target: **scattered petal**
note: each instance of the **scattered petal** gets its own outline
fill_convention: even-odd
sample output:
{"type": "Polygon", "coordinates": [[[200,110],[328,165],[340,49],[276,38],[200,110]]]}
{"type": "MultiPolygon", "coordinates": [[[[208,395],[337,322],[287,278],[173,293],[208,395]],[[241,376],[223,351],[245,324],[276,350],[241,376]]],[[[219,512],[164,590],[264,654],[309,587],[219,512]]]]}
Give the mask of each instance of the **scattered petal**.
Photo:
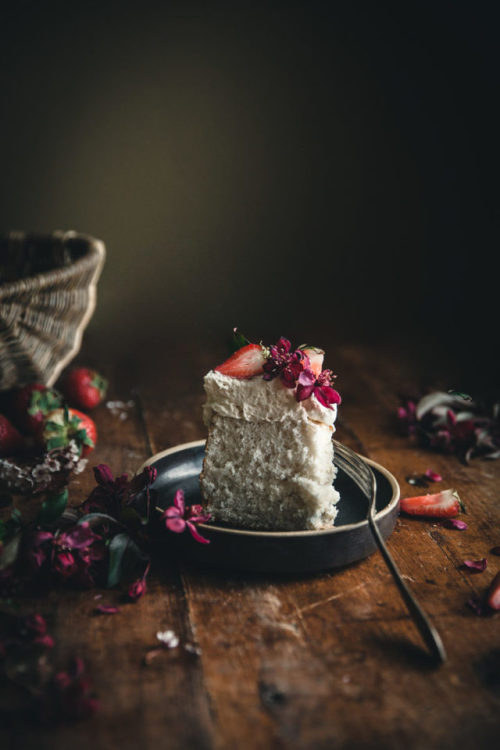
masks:
{"type": "Polygon", "coordinates": [[[466,567],[472,570],[477,572],[481,572],[485,570],[487,566],[487,558],[483,558],[480,560],[464,560],[463,563],[466,567]]]}
{"type": "Polygon", "coordinates": [[[177,647],[179,644],[179,639],[172,630],[168,630],[164,631],[158,631],[156,634],[157,639],[165,646],[172,649],[177,647]]]}
{"type": "Polygon", "coordinates": [[[460,530],[467,530],[468,526],[465,522],[459,519],[451,518],[453,519],[444,519],[441,523],[442,526],[448,528],[460,530]]]}
{"type": "Polygon", "coordinates": [[[95,612],[98,614],[110,615],[118,613],[121,609],[119,607],[112,605],[101,604],[96,607],[95,612]]]}
{"type": "Polygon", "coordinates": [[[432,482],[441,482],[442,480],[442,476],[438,473],[430,469],[427,469],[424,476],[432,482]]]}
{"type": "Polygon", "coordinates": [[[187,652],[200,656],[202,652],[201,648],[193,644],[187,643],[184,647],[187,652]]]}

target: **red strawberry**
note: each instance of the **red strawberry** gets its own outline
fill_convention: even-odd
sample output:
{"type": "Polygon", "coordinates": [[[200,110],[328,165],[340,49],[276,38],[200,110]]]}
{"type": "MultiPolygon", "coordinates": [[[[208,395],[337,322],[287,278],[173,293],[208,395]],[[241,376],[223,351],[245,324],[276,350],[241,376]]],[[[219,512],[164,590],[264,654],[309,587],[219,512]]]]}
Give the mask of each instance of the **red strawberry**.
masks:
{"type": "Polygon", "coordinates": [[[97,441],[97,430],[95,424],[91,418],[79,411],[74,409],[70,409],[66,408],[53,410],[47,416],[44,427],[43,434],[44,443],[47,450],[65,446],[73,439],[81,451],[81,456],[84,457],[94,449],[97,441]]]}
{"type": "Polygon", "coordinates": [[[318,348],[311,346],[303,346],[299,348],[308,356],[310,363],[309,367],[317,377],[321,373],[323,364],[324,356],[325,352],[318,348]]]}
{"type": "Polygon", "coordinates": [[[5,416],[0,414],[0,456],[8,456],[15,455],[21,448],[23,444],[23,439],[21,435],[11,422],[5,416]]]}
{"type": "Polygon", "coordinates": [[[104,399],[109,382],[94,370],[86,368],[80,367],[73,369],[67,374],[62,383],[62,390],[69,404],[85,410],[90,410],[96,407],[104,399]]]}
{"type": "Polygon", "coordinates": [[[229,376],[240,379],[250,378],[263,372],[263,365],[265,361],[265,350],[261,345],[255,344],[249,344],[238,350],[219,366],[215,368],[216,371],[229,376]]]}
{"type": "Polygon", "coordinates": [[[488,590],[487,597],[487,602],[490,608],[494,610],[500,610],[500,570],[494,578],[491,583],[488,590]]]}
{"type": "Polygon", "coordinates": [[[45,417],[49,412],[61,406],[62,402],[62,397],[57,391],[39,383],[33,383],[17,389],[14,393],[10,410],[12,415],[13,420],[22,431],[27,434],[38,438],[43,430],[43,425],[45,417]]]}
{"type": "Polygon", "coordinates": [[[433,517],[448,518],[458,515],[461,509],[465,509],[456,491],[449,489],[438,493],[406,498],[402,499],[400,504],[401,510],[410,515],[433,517]]]}

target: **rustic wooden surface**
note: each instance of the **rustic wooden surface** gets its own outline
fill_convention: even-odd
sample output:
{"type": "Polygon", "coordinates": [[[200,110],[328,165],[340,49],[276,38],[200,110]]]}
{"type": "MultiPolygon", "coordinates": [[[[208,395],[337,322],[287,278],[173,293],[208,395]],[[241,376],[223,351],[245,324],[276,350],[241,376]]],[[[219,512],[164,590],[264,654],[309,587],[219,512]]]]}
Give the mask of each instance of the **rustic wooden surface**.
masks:
{"type": "MultiPolygon", "coordinates": [[[[491,547],[500,544],[499,462],[475,461],[467,468],[456,459],[418,450],[395,430],[394,419],[399,392],[436,384],[430,365],[428,372],[410,367],[396,349],[382,355],[366,349],[344,346],[336,352],[335,365],[343,398],[337,438],[387,467],[398,478],[403,495],[417,494],[404,477],[430,467],[444,475],[443,487],[455,487],[467,504],[468,531],[458,533],[428,521],[400,518],[388,545],[403,574],[442,635],[450,659],[438,670],[429,664],[418,636],[379,554],[342,570],[312,576],[268,577],[198,569],[184,565],[152,568],[147,596],[113,616],[93,617],[95,592],[55,592],[37,603],[37,609],[47,617],[61,663],[72,653],[85,656],[102,708],[92,719],[50,730],[17,725],[0,731],[0,748],[108,750],[135,748],[294,748],[355,748],[416,749],[497,747],[500,728],[500,614],[479,618],[465,604],[474,593],[482,594],[500,566],[500,558],[489,554],[491,547]],[[181,645],[144,666],[143,655],[154,645],[157,630],[174,629],[181,645]],[[463,559],[489,558],[489,568],[479,575],[462,568],[463,559]],[[187,652],[185,644],[194,644],[201,653],[187,652]]],[[[201,375],[214,364],[214,353],[201,351],[186,365],[175,368],[166,363],[127,374],[99,362],[114,384],[108,398],[135,401],[122,420],[103,405],[95,412],[100,438],[92,463],[107,462],[115,473],[135,471],[150,452],[203,437],[201,375]]],[[[94,484],[90,467],[72,482],[71,497],[78,503],[94,484]]],[[[103,601],[113,601],[113,592],[104,592],[103,601]]]]}

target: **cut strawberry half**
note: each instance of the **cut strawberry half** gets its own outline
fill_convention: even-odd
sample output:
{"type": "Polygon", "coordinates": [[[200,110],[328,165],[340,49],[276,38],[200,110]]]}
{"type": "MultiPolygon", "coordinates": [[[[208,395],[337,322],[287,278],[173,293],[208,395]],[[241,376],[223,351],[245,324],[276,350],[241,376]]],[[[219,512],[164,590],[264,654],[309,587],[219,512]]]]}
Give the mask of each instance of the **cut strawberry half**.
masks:
{"type": "Polygon", "coordinates": [[[490,608],[494,610],[500,610],[500,570],[494,578],[491,583],[488,590],[487,597],[487,602],[490,608]]]}
{"type": "Polygon", "coordinates": [[[324,357],[325,352],[317,347],[309,346],[298,347],[308,356],[310,364],[309,367],[313,372],[317,376],[319,376],[322,370],[324,357]]]}
{"type": "Polygon", "coordinates": [[[410,515],[443,518],[450,518],[459,514],[461,509],[465,509],[456,491],[452,489],[448,489],[438,493],[406,498],[402,499],[400,503],[401,510],[410,515]]]}
{"type": "Polygon", "coordinates": [[[233,354],[224,362],[214,369],[219,373],[236,378],[243,379],[250,378],[263,372],[263,366],[266,359],[265,350],[261,345],[255,344],[249,344],[238,350],[233,354]]]}

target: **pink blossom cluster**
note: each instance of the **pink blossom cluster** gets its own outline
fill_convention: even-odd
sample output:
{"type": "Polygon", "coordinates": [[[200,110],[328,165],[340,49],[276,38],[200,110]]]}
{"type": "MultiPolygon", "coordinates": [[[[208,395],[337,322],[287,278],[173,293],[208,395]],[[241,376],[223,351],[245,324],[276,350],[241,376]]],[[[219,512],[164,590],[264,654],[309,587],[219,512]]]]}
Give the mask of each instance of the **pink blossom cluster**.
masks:
{"type": "Polygon", "coordinates": [[[278,376],[286,388],[295,388],[295,396],[298,403],[313,396],[324,406],[331,409],[333,404],[341,404],[340,394],[331,386],[335,377],[331,370],[325,369],[317,376],[310,367],[310,360],[306,352],[300,349],[292,350],[291,342],[282,336],[276,344],[269,348],[269,356],[263,366],[265,380],[272,380],[278,376]]]}

